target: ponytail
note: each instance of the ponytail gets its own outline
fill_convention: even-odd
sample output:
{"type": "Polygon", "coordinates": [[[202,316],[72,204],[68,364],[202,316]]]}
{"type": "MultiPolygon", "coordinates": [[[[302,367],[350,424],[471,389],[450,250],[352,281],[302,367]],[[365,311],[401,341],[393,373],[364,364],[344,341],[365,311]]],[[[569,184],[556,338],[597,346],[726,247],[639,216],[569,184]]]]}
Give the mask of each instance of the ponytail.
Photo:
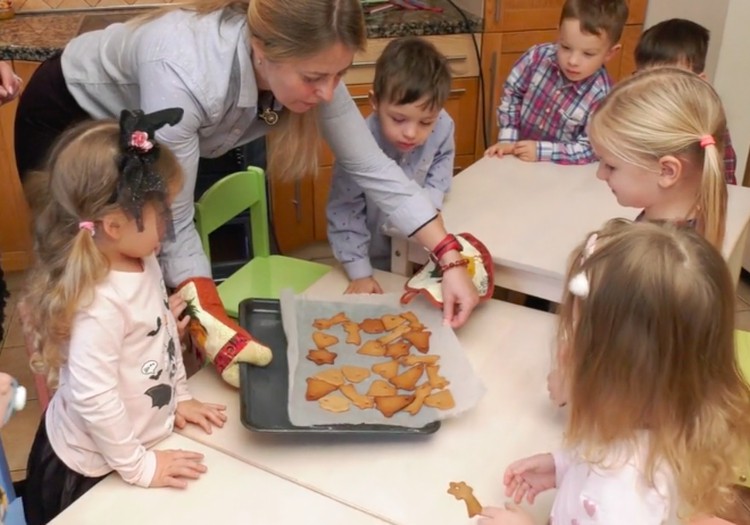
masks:
{"type": "Polygon", "coordinates": [[[697,215],[699,232],[713,245],[721,251],[725,230],[727,195],[726,183],[724,178],[723,161],[719,148],[722,144],[717,144],[712,136],[705,136],[701,144],[703,151],[703,163],[698,202],[698,210],[697,215]]]}

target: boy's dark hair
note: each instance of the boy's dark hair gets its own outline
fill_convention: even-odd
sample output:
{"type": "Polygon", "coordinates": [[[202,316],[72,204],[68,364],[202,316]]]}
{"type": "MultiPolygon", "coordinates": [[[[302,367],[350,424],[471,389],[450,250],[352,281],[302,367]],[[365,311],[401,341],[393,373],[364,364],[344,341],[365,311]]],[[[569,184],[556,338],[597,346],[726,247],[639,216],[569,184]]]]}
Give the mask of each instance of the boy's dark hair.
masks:
{"type": "Polygon", "coordinates": [[[390,42],[377,60],[373,88],[374,95],[377,101],[400,105],[414,103],[427,96],[427,106],[431,109],[443,107],[450,93],[451,75],[447,60],[429,41],[416,37],[404,37],[390,42]]]}
{"type": "Polygon", "coordinates": [[[625,0],[566,0],[561,13],[560,23],[568,19],[577,19],[583,32],[600,36],[604,32],[610,41],[611,46],[617,44],[620,39],[629,14],[629,9],[625,0]]]}
{"type": "Polygon", "coordinates": [[[676,65],[683,61],[695,74],[700,74],[704,71],[710,36],[709,30],[697,23],[684,19],[674,18],[659,23],[651,27],[642,34],[635,50],[635,60],[637,69],[659,65],[676,65]]]}

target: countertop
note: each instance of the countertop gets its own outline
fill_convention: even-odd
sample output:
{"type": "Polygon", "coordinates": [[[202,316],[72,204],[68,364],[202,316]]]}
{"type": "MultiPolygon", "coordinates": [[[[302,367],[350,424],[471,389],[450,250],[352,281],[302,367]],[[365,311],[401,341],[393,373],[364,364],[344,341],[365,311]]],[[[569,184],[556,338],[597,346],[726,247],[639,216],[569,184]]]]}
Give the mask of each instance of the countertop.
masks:
{"type": "MultiPolygon", "coordinates": [[[[95,29],[103,27],[112,22],[123,20],[143,12],[139,9],[123,9],[117,10],[91,9],[91,10],[53,14],[17,14],[13,19],[0,21],[0,59],[42,61],[63,49],[65,45],[83,29],[95,29]]],[[[437,35],[482,32],[482,20],[467,13],[468,23],[447,0],[428,0],[429,5],[443,9],[442,13],[424,10],[392,9],[381,13],[366,15],[366,25],[368,38],[382,38],[412,35],[437,35]]]]}

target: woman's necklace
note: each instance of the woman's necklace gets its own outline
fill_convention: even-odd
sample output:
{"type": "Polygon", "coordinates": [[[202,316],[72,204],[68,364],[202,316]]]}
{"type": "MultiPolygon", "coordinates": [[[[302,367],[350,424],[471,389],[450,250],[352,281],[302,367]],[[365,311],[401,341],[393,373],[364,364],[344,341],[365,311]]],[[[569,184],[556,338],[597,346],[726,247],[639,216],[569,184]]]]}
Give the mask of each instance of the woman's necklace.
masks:
{"type": "Polygon", "coordinates": [[[275,98],[272,93],[270,96],[270,102],[268,106],[264,108],[261,105],[260,99],[261,97],[259,93],[258,110],[258,118],[264,121],[267,125],[272,126],[276,124],[279,120],[279,116],[278,112],[273,109],[275,98]]]}

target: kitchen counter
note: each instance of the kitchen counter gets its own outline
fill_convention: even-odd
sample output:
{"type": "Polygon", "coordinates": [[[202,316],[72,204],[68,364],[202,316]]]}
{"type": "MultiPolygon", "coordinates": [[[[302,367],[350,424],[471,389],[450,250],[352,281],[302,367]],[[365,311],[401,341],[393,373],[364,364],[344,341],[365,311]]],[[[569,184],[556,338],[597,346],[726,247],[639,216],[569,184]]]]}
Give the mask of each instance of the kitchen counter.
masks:
{"type": "MultiPolygon", "coordinates": [[[[123,21],[144,11],[140,9],[125,9],[115,10],[91,9],[91,10],[53,14],[17,14],[13,19],[0,21],[0,59],[5,60],[12,59],[16,60],[43,61],[62,49],[76,35],[87,30],[99,29],[113,22],[123,21]]],[[[437,35],[481,32],[482,20],[467,14],[469,25],[447,0],[429,0],[429,4],[443,9],[442,13],[423,10],[414,10],[392,9],[384,12],[365,16],[368,38],[382,38],[412,35],[437,35]]]]}

